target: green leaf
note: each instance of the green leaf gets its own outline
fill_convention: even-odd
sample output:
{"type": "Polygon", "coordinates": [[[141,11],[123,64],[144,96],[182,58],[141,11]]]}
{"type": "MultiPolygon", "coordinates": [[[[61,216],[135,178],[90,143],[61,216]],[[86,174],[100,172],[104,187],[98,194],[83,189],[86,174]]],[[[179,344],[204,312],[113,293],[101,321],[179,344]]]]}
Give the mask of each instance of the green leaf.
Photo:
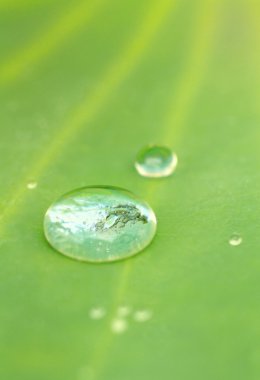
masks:
{"type": "Polygon", "coordinates": [[[11,380],[130,380],[137,379],[220,380],[259,379],[259,210],[259,77],[259,2],[252,0],[191,0],[59,1],[3,0],[0,4],[0,76],[1,222],[0,226],[1,268],[1,311],[0,316],[1,352],[0,378],[11,380]],[[42,224],[45,211],[60,195],[76,188],[90,185],[109,185],[127,188],[150,203],[158,217],[158,233],[152,244],[143,252],[131,259],[111,264],[91,264],[74,261],[53,250],[44,239],[42,224]],[[176,171],[170,178],[150,179],[139,177],[134,168],[134,160],[139,149],[150,143],[165,144],[178,153],[179,163],[176,171]],[[236,232],[243,240],[239,246],[231,246],[228,240],[236,232]],[[32,189],[27,187],[32,181],[38,184],[32,189]],[[118,318],[122,310],[130,315],[118,318]]]}

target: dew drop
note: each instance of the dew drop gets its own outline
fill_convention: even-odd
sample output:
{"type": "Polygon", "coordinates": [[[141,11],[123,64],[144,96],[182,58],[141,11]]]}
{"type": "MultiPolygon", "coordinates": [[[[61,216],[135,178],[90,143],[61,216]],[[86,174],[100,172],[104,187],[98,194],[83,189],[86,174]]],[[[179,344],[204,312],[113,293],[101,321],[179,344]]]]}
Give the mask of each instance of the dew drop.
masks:
{"type": "Polygon", "coordinates": [[[65,255],[78,260],[84,261],[99,262],[116,261],[136,254],[145,248],[152,240],[156,231],[156,218],[154,212],[147,203],[141,200],[129,191],[120,188],[112,187],[99,186],[81,188],[64,195],[51,205],[45,214],[44,223],[44,231],[47,240],[56,250],[65,255]]]}
{"type": "Polygon", "coordinates": [[[94,307],[89,311],[89,315],[91,319],[98,320],[103,318],[106,314],[106,310],[104,308],[100,307],[94,307]]]}
{"type": "Polygon", "coordinates": [[[133,317],[136,322],[145,322],[151,319],[152,317],[152,311],[150,310],[139,310],[135,312],[133,317]]]}
{"type": "Polygon", "coordinates": [[[27,183],[27,187],[30,191],[31,190],[35,189],[38,185],[38,183],[34,181],[30,182],[27,183]]]}
{"type": "Polygon", "coordinates": [[[237,234],[233,234],[230,238],[229,240],[229,244],[232,246],[239,246],[242,242],[242,238],[241,236],[237,234]]]}
{"type": "Polygon", "coordinates": [[[163,146],[152,145],[154,146],[148,146],[144,148],[138,153],[135,164],[135,168],[140,175],[147,177],[151,177],[155,178],[168,176],[172,174],[176,168],[178,162],[177,155],[168,148],[163,146]]]}
{"type": "Polygon", "coordinates": [[[127,320],[118,318],[119,319],[114,319],[111,324],[111,328],[112,332],[116,333],[117,334],[121,334],[127,330],[128,326],[127,320]]]}

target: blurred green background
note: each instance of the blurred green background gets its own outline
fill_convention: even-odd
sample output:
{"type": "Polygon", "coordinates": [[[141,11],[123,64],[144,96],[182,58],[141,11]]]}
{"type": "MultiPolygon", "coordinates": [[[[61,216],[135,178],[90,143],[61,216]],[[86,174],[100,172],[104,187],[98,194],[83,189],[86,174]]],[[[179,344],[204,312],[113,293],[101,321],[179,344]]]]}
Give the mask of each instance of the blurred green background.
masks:
{"type": "Polygon", "coordinates": [[[6,380],[153,380],[158,379],[197,380],[258,380],[260,375],[259,276],[260,211],[259,188],[259,154],[260,6],[259,0],[89,0],[85,1],[31,0],[0,0],[0,105],[1,198],[0,229],[1,240],[0,377],[6,380]],[[158,216],[158,233],[152,245],[134,258],[117,263],[98,265],[76,262],[55,252],[45,241],[42,228],[43,215],[51,202],[64,193],[78,187],[97,184],[125,187],[148,201],[158,216]],[[180,162],[174,175],[166,179],[152,180],[139,177],[132,166],[138,149],[149,143],[167,144],[177,152],[180,162]],[[125,319],[127,329],[120,334],[111,329],[120,306],[126,306],[132,311],[125,319]],[[148,310],[152,318],[142,323],[135,320],[135,311],[148,310]],[[241,246],[233,247],[227,242],[233,233],[239,233],[243,239],[241,246]],[[94,307],[106,311],[106,315],[98,321],[90,317],[94,307]],[[39,184],[34,190],[26,187],[32,180],[39,184]]]}

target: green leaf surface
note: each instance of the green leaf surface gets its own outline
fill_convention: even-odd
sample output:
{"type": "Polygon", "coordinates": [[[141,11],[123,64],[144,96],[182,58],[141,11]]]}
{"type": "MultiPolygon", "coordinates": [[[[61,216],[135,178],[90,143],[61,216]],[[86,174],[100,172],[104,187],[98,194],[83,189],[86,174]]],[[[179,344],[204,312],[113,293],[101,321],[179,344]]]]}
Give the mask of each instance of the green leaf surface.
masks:
{"type": "Polygon", "coordinates": [[[0,118],[1,184],[0,245],[1,249],[0,378],[7,380],[191,380],[258,380],[260,367],[259,324],[259,226],[259,182],[259,130],[260,40],[259,27],[260,5],[257,0],[90,0],[86,1],[6,0],[0,2],[0,118]],[[42,224],[45,211],[58,196],[76,188],[90,185],[109,185],[127,188],[150,203],[158,217],[158,232],[154,241],[145,251],[129,260],[107,264],[91,264],[74,261],[54,251],[44,239],[42,224]],[[176,172],[170,178],[158,179],[141,178],[132,166],[138,150],[149,143],[165,144],[177,151],[179,162],[176,172]],[[128,328],[119,335],[115,326],[118,310],[122,305],[132,310],[125,320],[128,328]],[[238,247],[230,246],[229,237],[236,232],[244,239],[238,247]],[[99,319],[93,318],[93,308],[100,308],[107,313],[99,319]],[[147,311],[147,321],[138,321],[138,311],[147,311]],[[28,189],[27,184],[34,181],[39,185],[34,189],[28,189]]]}

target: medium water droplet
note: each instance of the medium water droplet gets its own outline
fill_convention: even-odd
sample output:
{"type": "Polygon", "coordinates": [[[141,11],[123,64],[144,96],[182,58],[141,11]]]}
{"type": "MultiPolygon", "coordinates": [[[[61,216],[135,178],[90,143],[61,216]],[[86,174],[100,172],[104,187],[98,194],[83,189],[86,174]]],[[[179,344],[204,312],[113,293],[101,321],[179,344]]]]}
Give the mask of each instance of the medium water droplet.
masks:
{"type": "Polygon", "coordinates": [[[120,188],[100,186],[98,187],[87,187],[75,190],[69,193],[64,195],[51,205],[47,211],[44,220],[44,227],[45,235],[50,244],[61,253],[72,258],[84,261],[102,262],[119,260],[134,255],[144,249],[152,240],[156,231],[156,218],[154,212],[147,203],[141,200],[128,191],[120,188]]]}
{"type": "Polygon", "coordinates": [[[96,320],[102,319],[106,314],[106,310],[104,308],[100,307],[95,307],[91,309],[89,313],[90,318],[96,320]]]}
{"type": "Polygon", "coordinates": [[[241,244],[242,242],[242,238],[241,236],[237,234],[233,234],[230,238],[229,240],[229,244],[232,246],[237,246],[241,244]]]}
{"type": "Polygon", "coordinates": [[[150,310],[140,310],[135,312],[133,317],[135,321],[140,322],[145,322],[152,318],[152,311],[150,310]]]}
{"type": "Polygon", "coordinates": [[[146,177],[163,177],[171,175],[176,168],[178,162],[177,155],[168,148],[167,147],[152,145],[154,146],[148,146],[142,149],[137,156],[135,164],[136,169],[139,174],[146,177]]]}
{"type": "Polygon", "coordinates": [[[121,319],[117,318],[119,319],[114,319],[111,324],[111,328],[112,332],[117,333],[115,334],[120,334],[124,332],[125,332],[128,327],[128,324],[126,320],[125,319],[121,319]]]}
{"type": "Polygon", "coordinates": [[[27,188],[31,190],[35,189],[38,185],[38,183],[34,181],[27,183],[27,188]]]}

